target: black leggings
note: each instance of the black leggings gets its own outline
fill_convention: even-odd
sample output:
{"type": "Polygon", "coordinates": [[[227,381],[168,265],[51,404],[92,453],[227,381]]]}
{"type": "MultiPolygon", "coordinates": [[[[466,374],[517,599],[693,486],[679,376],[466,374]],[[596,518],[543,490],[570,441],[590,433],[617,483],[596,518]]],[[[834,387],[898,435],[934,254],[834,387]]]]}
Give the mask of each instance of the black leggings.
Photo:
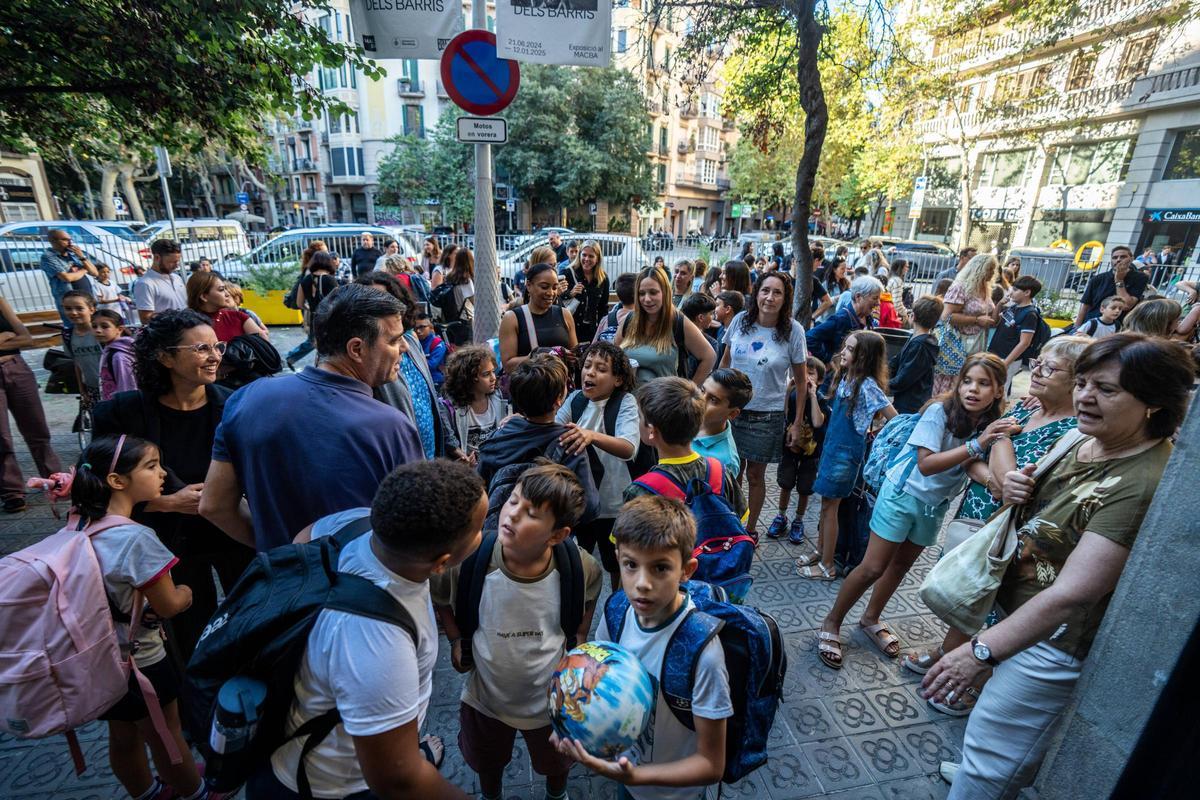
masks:
{"type": "Polygon", "coordinates": [[[616,518],[599,518],[575,527],[573,534],[579,547],[590,553],[597,549],[602,564],[605,571],[611,574],[618,574],[619,568],[615,551],[615,545],[610,538],[616,518]]]}
{"type": "Polygon", "coordinates": [[[254,557],[254,551],[247,547],[238,546],[211,553],[181,556],[179,563],[171,570],[174,583],[188,586],[192,592],[192,606],[164,623],[167,627],[167,647],[169,656],[183,669],[189,661],[201,634],[215,612],[218,602],[217,584],[214,578],[214,569],[224,594],[228,592],[254,557]]]}

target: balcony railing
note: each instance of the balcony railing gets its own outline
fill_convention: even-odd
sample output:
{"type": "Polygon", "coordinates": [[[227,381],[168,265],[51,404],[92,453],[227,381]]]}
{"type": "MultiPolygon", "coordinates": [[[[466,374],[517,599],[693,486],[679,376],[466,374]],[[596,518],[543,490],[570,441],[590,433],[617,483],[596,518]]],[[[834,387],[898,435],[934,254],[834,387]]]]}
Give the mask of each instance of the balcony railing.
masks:
{"type": "Polygon", "coordinates": [[[669,145],[665,143],[660,143],[657,148],[658,155],[665,157],[669,156],[669,145]]]}
{"type": "Polygon", "coordinates": [[[690,186],[703,189],[716,190],[719,188],[718,179],[714,176],[707,179],[700,170],[690,169],[677,172],[674,181],[677,186],[690,186]]]}
{"type": "Polygon", "coordinates": [[[683,119],[690,119],[698,117],[698,106],[693,103],[686,103],[680,110],[680,117],[683,119]]]}
{"type": "Polygon", "coordinates": [[[1021,129],[1051,122],[1059,123],[1078,119],[1094,117],[1118,106],[1130,97],[1136,80],[1122,82],[1063,94],[1053,93],[1046,96],[979,112],[971,112],[960,116],[946,115],[920,122],[915,126],[918,134],[943,134],[957,131],[960,126],[967,131],[976,131],[984,127],[992,129],[1021,129]]]}
{"type": "Polygon", "coordinates": [[[1200,64],[1175,70],[1171,72],[1156,75],[1149,79],[1149,85],[1144,93],[1138,96],[1137,102],[1141,103],[1146,101],[1156,94],[1180,90],[1200,85],[1200,64]]]}
{"type": "Polygon", "coordinates": [[[419,78],[402,77],[397,79],[397,89],[399,97],[424,97],[424,92],[419,78]]]}
{"type": "Polygon", "coordinates": [[[293,159],[292,166],[294,172],[313,172],[318,171],[312,158],[298,158],[293,159]]]}
{"type": "MultiPolygon", "coordinates": [[[[932,60],[931,67],[936,71],[949,69],[964,70],[1001,60],[1029,48],[1034,48],[1047,36],[1042,28],[1022,27],[982,38],[963,47],[943,52],[932,60]]],[[[1056,41],[1066,41],[1089,31],[1105,31],[1123,22],[1148,15],[1164,7],[1178,4],[1180,0],[1083,0],[1071,24],[1056,37],[1056,41]]]]}

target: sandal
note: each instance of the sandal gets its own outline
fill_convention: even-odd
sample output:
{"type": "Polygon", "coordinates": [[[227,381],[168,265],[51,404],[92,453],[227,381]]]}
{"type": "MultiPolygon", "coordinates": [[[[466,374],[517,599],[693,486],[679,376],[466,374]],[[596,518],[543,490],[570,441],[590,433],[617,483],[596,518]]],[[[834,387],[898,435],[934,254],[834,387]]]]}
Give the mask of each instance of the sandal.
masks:
{"type": "Polygon", "coordinates": [[[445,755],[445,749],[441,737],[434,735],[426,735],[421,740],[419,744],[419,748],[426,759],[431,764],[440,771],[445,755]]]}
{"type": "Polygon", "coordinates": [[[818,561],[808,565],[800,565],[799,574],[802,577],[825,582],[834,581],[837,577],[836,570],[829,570],[818,561]]]}
{"type": "Polygon", "coordinates": [[[873,625],[867,626],[859,623],[861,629],[878,649],[886,656],[893,659],[898,657],[900,650],[900,641],[890,629],[885,621],[881,621],[873,625]]]}
{"type": "Polygon", "coordinates": [[[919,675],[925,675],[940,658],[945,655],[943,648],[939,645],[935,654],[929,651],[926,651],[919,654],[910,653],[905,655],[901,662],[901,666],[910,671],[919,675]]]}
{"type": "Polygon", "coordinates": [[[805,567],[820,562],[820,553],[814,550],[801,556],[794,561],[800,567],[805,567]]]}
{"type": "Polygon", "coordinates": [[[818,634],[818,654],[822,662],[831,669],[838,670],[842,669],[842,654],[840,636],[820,630],[818,634]]]}
{"type": "Polygon", "coordinates": [[[931,699],[927,700],[930,706],[942,713],[954,717],[964,717],[970,714],[981,694],[978,689],[971,687],[966,690],[964,698],[957,698],[953,701],[935,701],[931,699]]]}

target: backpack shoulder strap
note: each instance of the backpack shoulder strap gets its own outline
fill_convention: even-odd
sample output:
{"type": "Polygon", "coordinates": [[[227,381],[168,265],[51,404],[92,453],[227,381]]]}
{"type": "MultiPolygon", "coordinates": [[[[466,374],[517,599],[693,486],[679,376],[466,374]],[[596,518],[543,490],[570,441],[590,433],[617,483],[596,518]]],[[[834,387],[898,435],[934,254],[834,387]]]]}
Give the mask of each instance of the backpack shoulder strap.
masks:
{"type": "Polygon", "coordinates": [[[660,678],[660,686],[664,699],[674,716],[689,730],[696,730],[691,709],[698,662],[705,648],[712,639],[718,635],[723,625],[722,621],[711,615],[692,608],[673,633],[664,653],[660,678]]]}
{"type": "Polygon", "coordinates": [[[656,465],[648,472],[633,483],[646,489],[654,494],[685,501],[687,496],[685,487],[681,486],[675,478],[656,465]]]}
{"type": "Polygon", "coordinates": [[[584,395],[582,391],[578,391],[572,396],[570,404],[570,414],[572,422],[578,422],[586,408],[588,403],[588,398],[584,395]]]}
{"type": "Polygon", "coordinates": [[[686,345],[685,334],[684,316],[677,309],[674,313],[673,332],[673,336],[677,352],[677,375],[680,377],[688,377],[686,373],[687,359],[689,352],[686,345]]]}
{"type": "Polygon", "coordinates": [[[712,456],[706,457],[706,472],[707,482],[713,494],[719,495],[723,495],[724,483],[724,471],[722,462],[712,456]]]}
{"type": "Polygon", "coordinates": [[[518,307],[526,322],[526,330],[531,352],[537,349],[539,345],[536,330],[536,326],[528,302],[518,307]]]}
{"type": "Polygon", "coordinates": [[[372,530],[372,526],[370,513],[345,524],[329,537],[339,548],[344,547],[362,535],[372,530]]]}
{"type": "Polygon", "coordinates": [[[483,587],[497,538],[497,533],[493,532],[484,536],[478,549],[463,562],[459,572],[455,606],[455,617],[458,624],[464,645],[464,653],[466,653],[473,636],[479,625],[479,611],[483,587]]]}
{"type": "Polygon", "coordinates": [[[560,622],[565,638],[565,649],[570,650],[578,644],[577,635],[584,616],[584,599],[585,583],[581,558],[578,547],[571,537],[554,546],[553,553],[556,567],[560,574],[560,622]]]}
{"type": "Polygon", "coordinates": [[[609,636],[613,642],[618,643],[622,635],[626,616],[630,605],[627,595],[621,588],[612,593],[606,602],[604,615],[609,636]]]}
{"type": "Polygon", "coordinates": [[[620,389],[616,389],[610,396],[605,406],[603,423],[605,434],[609,436],[616,436],[617,422],[624,400],[625,392],[620,389]]]}
{"type": "Polygon", "coordinates": [[[419,647],[419,639],[415,621],[405,608],[389,593],[366,578],[354,574],[338,572],[328,597],[324,605],[326,609],[338,610],[355,615],[393,624],[405,630],[411,637],[415,647],[419,647]]]}

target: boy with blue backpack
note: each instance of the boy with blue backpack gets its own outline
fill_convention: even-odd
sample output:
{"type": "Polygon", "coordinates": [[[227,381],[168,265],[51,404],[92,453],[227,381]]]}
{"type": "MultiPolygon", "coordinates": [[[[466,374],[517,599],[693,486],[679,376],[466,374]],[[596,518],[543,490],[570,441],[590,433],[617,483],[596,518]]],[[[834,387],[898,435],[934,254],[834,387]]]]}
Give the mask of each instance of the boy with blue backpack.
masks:
{"type": "Polygon", "coordinates": [[[696,787],[738,780],[766,762],[766,739],[778,706],[787,662],[777,624],[771,617],[746,607],[728,604],[719,589],[690,580],[699,565],[692,552],[696,539],[696,520],[678,500],[646,495],[627,502],[616,523],[615,534],[623,588],[608,599],[600,633],[635,654],[656,682],[656,702],[648,725],[636,743],[615,762],[594,758],[573,740],[556,740],[560,750],[599,774],[624,784],[618,796],[640,800],[684,800],[704,795],[696,787]]]}
{"type": "Polygon", "coordinates": [[[752,580],[749,574],[756,542],[744,529],[747,506],[737,481],[717,458],[699,456],[692,447],[692,441],[700,429],[706,408],[704,397],[692,382],[678,377],[654,379],[637,393],[642,415],[640,430],[644,444],[657,448],[659,460],[657,465],[634,481],[623,493],[625,502],[647,493],[683,500],[696,518],[698,531],[695,555],[699,560],[697,579],[721,586],[738,602],[744,597],[752,580]]]}

